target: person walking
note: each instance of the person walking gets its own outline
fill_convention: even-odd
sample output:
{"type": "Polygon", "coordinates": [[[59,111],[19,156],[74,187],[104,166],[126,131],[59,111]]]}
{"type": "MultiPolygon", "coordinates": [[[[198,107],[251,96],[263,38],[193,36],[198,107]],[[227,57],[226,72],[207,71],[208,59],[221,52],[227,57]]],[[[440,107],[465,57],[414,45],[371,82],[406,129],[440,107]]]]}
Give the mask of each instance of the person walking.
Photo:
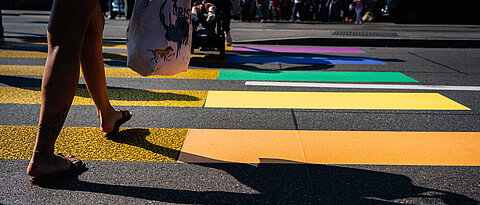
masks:
{"type": "Polygon", "coordinates": [[[233,7],[233,4],[231,0],[219,0],[223,3],[216,3],[219,5],[223,12],[222,19],[223,23],[222,25],[225,35],[226,41],[226,45],[228,46],[232,46],[233,40],[230,33],[231,27],[230,29],[231,15],[233,7]]]}
{"type": "Polygon", "coordinates": [[[115,19],[117,14],[117,13],[113,11],[114,9],[113,5],[115,0],[108,0],[108,2],[109,14],[108,19],[115,19]]]}
{"type": "Polygon", "coordinates": [[[125,15],[127,20],[130,20],[133,13],[134,6],[135,2],[135,0],[124,0],[126,1],[125,6],[126,4],[126,13],[125,15]]]}
{"type": "Polygon", "coordinates": [[[102,39],[105,20],[98,0],[67,1],[59,0],[54,0],[47,30],[48,53],[42,79],[41,96],[42,100],[37,135],[32,157],[26,171],[31,176],[30,180],[35,183],[53,179],[65,175],[69,175],[84,171],[87,165],[78,158],[72,156],[66,157],[59,154],[54,154],[54,148],[56,140],[63,126],[76,92],[81,67],[88,90],[96,106],[101,128],[105,136],[113,137],[118,134],[120,126],[131,118],[132,113],[125,110],[115,110],[111,105],[108,98],[102,51],[102,39]]]}
{"type": "Polygon", "coordinates": [[[293,6],[292,0],[280,0],[280,14],[282,18],[282,20],[289,21],[292,15],[292,4],[293,6]]]}
{"type": "Polygon", "coordinates": [[[268,5],[269,1],[267,0],[255,0],[256,10],[256,19],[260,20],[264,20],[268,19],[268,5]]]}
{"type": "Polygon", "coordinates": [[[328,22],[340,21],[341,7],[341,0],[328,0],[326,6],[327,4],[328,10],[328,22]]]}
{"type": "Polygon", "coordinates": [[[292,10],[292,15],[291,20],[294,21],[298,19],[302,21],[305,21],[306,19],[306,11],[305,4],[304,0],[294,0],[294,4],[292,10]]]}
{"type": "Polygon", "coordinates": [[[355,20],[355,24],[363,24],[363,20],[362,16],[363,10],[365,6],[366,2],[366,0],[354,0],[353,3],[355,6],[356,16],[355,20]]]}
{"type": "Polygon", "coordinates": [[[251,18],[251,1],[253,0],[239,0],[239,5],[241,12],[241,18],[242,22],[246,21],[250,22],[251,18]]]}
{"type": "Polygon", "coordinates": [[[2,18],[2,13],[0,8],[0,42],[3,42],[4,40],[4,30],[2,18]]]}

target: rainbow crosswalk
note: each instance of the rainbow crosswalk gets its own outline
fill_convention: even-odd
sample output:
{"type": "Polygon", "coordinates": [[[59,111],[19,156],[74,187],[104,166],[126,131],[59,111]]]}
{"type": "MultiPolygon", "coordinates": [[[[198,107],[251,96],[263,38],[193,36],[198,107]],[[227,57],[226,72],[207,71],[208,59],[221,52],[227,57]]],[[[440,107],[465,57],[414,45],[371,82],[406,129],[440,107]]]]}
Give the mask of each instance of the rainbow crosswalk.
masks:
{"type": "MultiPolygon", "coordinates": [[[[78,156],[85,160],[108,161],[202,162],[225,163],[293,163],[334,164],[425,165],[468,166],[480,166],[480,151],[476,148],[480,146],[480,133],[472,132],[342,131],[273,130],[209,129],[122,128],[122,136],[113,142],[104,138],[98,128],[82,127],[65,127],[57,144],[57,151],[78,156]]],[[[109,88],[109,96],[113,106],[167,107],[217,109],[300,109],[323,110],[383,110],[467,111],[471,109],[437,92],[358,92],[328,92],[274,91],[202,90],[164,90],[129,88],[109,88]]],[[[173,76],[152,76],[147,78],[159,79],[189,79],[201,81],[213,80],[224,81],[246,81],[245,87],[262,81],[273,83],[295,83],[299,82],[316,83],[363,83],[367,85],[378,85],[378,83],[400,83],[408,85],[418,85],[418,81],[400,72],[335,71],[233,70],[201,69],[190,69],[186,72],[173,76]]],[[[302,53],[347,53],[364,54],[362,50],[354,48],[274,47],[240,46],[227,49],[231,52],[246,52],[254,56],[230,55],[225,63],[240,63],[265,64],[274,63],[309,64],[346,64],[387,66],[384,62],[374,58],[352,57],[311,57],[302,57],[302,53]],[[291,53],[288,57],[275,57],[261,54],[261,53],[291,53]],[[298,57],[290,55],[298,53],[298,57]]],[[[31,126],[0,125],[0,159],[27,159],[33,146],[36,128],[31,126]]],[[[0,104],[37,105],[41,103],[39,87],[32,87],[9,84],[5,81],[6,86],[0,87],[0,104]]],[[[0,76],[4,79],[14,76],[42,76],[43,66],[21,65],[0,65],[0,76]]],[[[21,51],[22,43],[11,43],[7,46],[18,47],[18,50],[0,50],[0,58],[45,58],[47,53],[39,51],[21,51]]],[[[106,67],[106,78],[121,78],[125,80],[141,80],[141,76],[125,67],[106,67]]],[[[81,86],[77,91],[73,105],[94,105],[86,89],[81,86]]],[[[108,53],[110,49],[125,49],[124,45],[111,44],[104,47],[107,53],[103,55],[106,60],[126,60],[125,53],[108,53]]],[[[33,44],[32,46],[44,47],[44,44],[33,44]]]]}

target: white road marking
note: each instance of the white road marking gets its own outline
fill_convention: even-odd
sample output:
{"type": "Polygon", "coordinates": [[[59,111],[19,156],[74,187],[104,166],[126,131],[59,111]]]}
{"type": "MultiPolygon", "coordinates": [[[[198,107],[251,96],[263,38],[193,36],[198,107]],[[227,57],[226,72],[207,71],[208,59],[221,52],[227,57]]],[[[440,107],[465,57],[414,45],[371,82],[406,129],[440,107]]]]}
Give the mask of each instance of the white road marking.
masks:
{"type": "Polygon", "coordinates": [[[351,84],[329,83],[311,83],[289,82],[263,81],[246,81],[244,85],[251,86],[264,86],[287,87],[300,87],[323,88],[341,88],[364,89],[391,89],[414,90],[441,90],[464,91],[480,91],[480,86],[458,86],[436,85],[412,85],[390,84],[351,84]]]}

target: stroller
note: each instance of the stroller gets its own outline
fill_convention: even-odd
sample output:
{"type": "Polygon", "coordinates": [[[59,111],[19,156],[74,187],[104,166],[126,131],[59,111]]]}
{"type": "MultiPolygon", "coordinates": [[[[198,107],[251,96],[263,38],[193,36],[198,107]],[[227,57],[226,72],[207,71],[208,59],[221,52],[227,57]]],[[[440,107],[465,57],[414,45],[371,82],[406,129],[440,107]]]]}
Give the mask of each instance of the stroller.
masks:
{"type": "MultiPolygon", "coordinates": [[[[194,49],[209,50],[219,50],[221,59],[225,58],[225,38],[223,20],[224,22],[224,14],[225,10],[220,6],[216,6],[215,19],[211,22],[207,22],[208,10],[204,9],[199,13],[197,14],[198,20],[192,22],[193,29],[192,36],[192,43],[191,52],[194,53],[194,49]]],[[[196,0],[198,1],[193,1],[192,6],[203,4],[211,3],[215,5],[216,1],[212,0],[196,0]]]]}

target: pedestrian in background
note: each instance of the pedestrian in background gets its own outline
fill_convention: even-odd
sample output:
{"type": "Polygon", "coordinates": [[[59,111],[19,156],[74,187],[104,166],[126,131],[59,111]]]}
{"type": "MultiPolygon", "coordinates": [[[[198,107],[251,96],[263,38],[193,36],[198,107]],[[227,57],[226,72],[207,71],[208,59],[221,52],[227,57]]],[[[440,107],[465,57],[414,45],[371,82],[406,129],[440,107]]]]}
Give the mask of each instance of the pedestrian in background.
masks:
{"type": "Polygon", "coordinates": [[[241,18],[242,22],[246,21],[250,22],[251,18],[251,1],[253,0],[239,0],[239,5],[241,13],[241,18]]]}
{"type": "Polygon", "coordinates": [[[316,20],[318,17],[318,6],[317,1],[319,0],[308,0],[307,3],[307,20],[312,21],[316,20]]]}
{"type": "Polygon", "coordinates": [[[366,0],[354,0],[353,3],[355,6],[356,15],[355,24],[363,24],[363,10],[365,6],[366,2],[366,0]]]}
{"type": "Polygon", "coordinates": [[[341,19],[341,13],[342,1],[340,0],[328,0],[326,5],[328,6],[328,22],[339,22],[341,19]]]}
{"type": "Polygon", "coordinates": [[[219,8],[221,12],[223,12],[221,16],[223,22],[222,25],[225,35],[226,42],[227,46],[232,46],[233,40],[230,33],[231,28],[230,27],[231,15],[233,7],[233,3],[232,0],[216,0],[215,3],[219,8]]]}
{"type": "Polygon", "coordinates": [[[256,15],[256,19],[260,20],[264,20],[268,19],[268,5],[269,1],[267,0],[255,0],[256,2],[256,8],[257,6],[256,15]]]}
{"type": "Polygon", "coordinates": [[[281,19],[280,10],[280,0],[271,0],[269,4],[269,19],[273,19],[277,20],[281,19]]]}
{"type": "Polygon", "coordinates": [[[328,21],[328,10],[327,1],[329,0],[318,0],[319,17],[320,18],[316,19],[324,22],[328,21]]]}
{"type": "Polygon", "coordinates": [[[105,20],[98,0],[67,1],[61,0],[54,0],[47,30],[48,53],[42,79],[41,96],[42,100],[37,135],[32,157],[27,168],[27,174],[31,176],[30,181],[40,183],[44,180],[51,181],[61,176],[75,174],[85,170],[86,166],[79,158],[54,154],[54,148],[56,140],[63,126],[77,89],[81,67],[87,88],[97,108],[97,114],[100,119],[100,126],[105,135],[111,137],[117,135],[120,126],[131,118],[132,114],[125,110],[115,110],[111,105],[108,98],[102,50],[103,29],[105,20]]]}
{"type": "Polygon", "coordinates": [[[0,42],[3,42],[4,40],[4,28],[3,26],[2,13],[0,8],[0,42]]]}
{"type": "Polygon", "coordinates": [[[344,18],[345,22],[352,22],[355,18],[355,7],[353,3],[353,0],[347,0],[345,1],[344,18]]]}
{"type": "Polygon", "coordinates": [[[287,21],[290,20],[292,13],[292,7],[293,5],[292,0],[280,0],[280,14],[283,20],[287,21]]]}
{"type": "Polygon", "coordinates": [[[129,20],[130,20],[131,17],[133,12],[135,1],[136,0],[125,0],[126,2],[126,19],[129,20]]]}
{"type": "Polygon", "coordinates": [[[118,13],[114,12],[113,8],[113,4],[115,0],[109,0],[108,2],[109,14],[108,19],[115,19],[117,14],[118,13]]]}
{"type": "Polygon", "coordinates": [[[293,10],[292,14],[293,13],[291,20],[294,21],[298,19],[302,21],[305,21],[306,19],[306,2],[303,0],[294,0],[293,10]]]}

